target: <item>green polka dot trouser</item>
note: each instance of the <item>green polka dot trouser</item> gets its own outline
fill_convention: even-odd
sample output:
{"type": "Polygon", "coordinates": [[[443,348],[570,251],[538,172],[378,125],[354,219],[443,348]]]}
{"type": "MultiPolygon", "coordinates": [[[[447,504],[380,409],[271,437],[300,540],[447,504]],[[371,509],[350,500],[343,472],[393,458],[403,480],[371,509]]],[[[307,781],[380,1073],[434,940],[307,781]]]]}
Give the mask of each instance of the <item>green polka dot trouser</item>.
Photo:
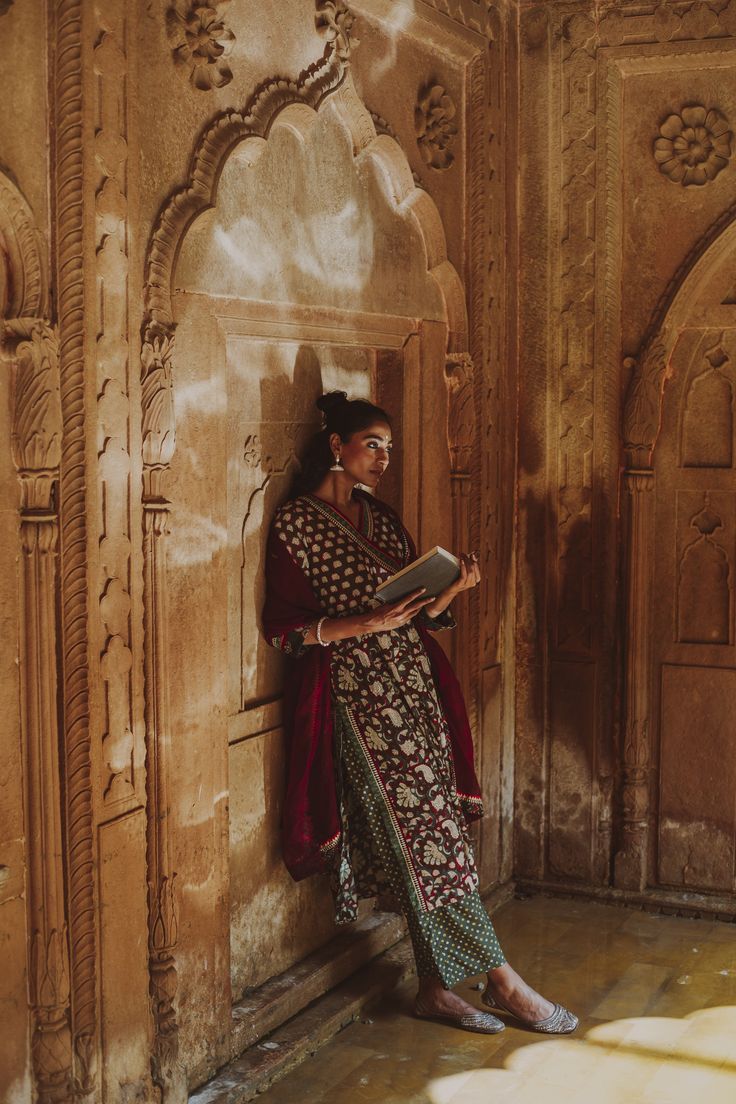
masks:
{"type": "Polygon", "coordinates": [[[409,888],[410,878],[405,859],[388,823],[388,814],[372,785],[361,751],[350,737],[349,726],[342,726],[341,771],[342,785],[350,790],[348,806],[359,807],[363,826],[370,835],[370,850],[380,868],[378,880],[389,885],[407,920],[418,977],[438,977],[445,988],[449,989],[463,980],[502,965],[506,962],[493,926],[477,891],[466,894],[458,902],[444,905],[426,913],[421,909],[409,888]]]}

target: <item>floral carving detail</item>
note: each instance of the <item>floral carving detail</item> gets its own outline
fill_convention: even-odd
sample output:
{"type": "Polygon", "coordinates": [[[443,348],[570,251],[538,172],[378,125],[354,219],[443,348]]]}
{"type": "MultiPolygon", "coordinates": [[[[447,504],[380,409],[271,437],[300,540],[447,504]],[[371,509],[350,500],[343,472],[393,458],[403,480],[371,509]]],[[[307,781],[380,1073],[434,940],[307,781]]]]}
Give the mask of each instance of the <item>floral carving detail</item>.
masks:
{"type": "Polygon", "coordinates": [[[226,26],[216,7],[190,1],[183,11],[176,7],[171,7],[167,13],[167,30],[172,44],[174,62],[190,67],[190,80],[195,87],[204,91],[222,87],[232,80],[232,72],[224,59],[230,54],[236,37],[226,26]]]}
{"type": "Polygon", "coordinates": [[[415,126],[418,147],[425,162],[432,168],[439,170],[449,169],[455,159],[449,147],[454,141],[458,129],[453,120],[456,113],[455,105],[451,97],[441,85],[430,85],[421,93],[415,109],[415,126]]]}
{"type": "Polygon", "coordinates": [[[261,443],[258,435],[247,435],[244,446],[244,460],[247,465],[252,468],[258,467],[261,463],[262,457],[261,443]]]}
{"type": "Polygon", "coordinates": [[[731,155],[731,134],[727,121],[719,111],[698,105],[682,107],[680,114],[672,114],[660,125],[660,136],[654,142],[654,157],[659,166],[660,171],[672,180],[683,185],[702,185],[715,178],[726,165],[731,155]]]}
{"type": "Polygon", "coordinates": [[[321,0],[315,18],[317,29],[324,34],[329,42],[333,42],[336,53],[340,60],[347,62],[350,56],[351,50],[359,44],[359,40],[350,37],[355,21],[355,17],[343,0],[321,0]]]}

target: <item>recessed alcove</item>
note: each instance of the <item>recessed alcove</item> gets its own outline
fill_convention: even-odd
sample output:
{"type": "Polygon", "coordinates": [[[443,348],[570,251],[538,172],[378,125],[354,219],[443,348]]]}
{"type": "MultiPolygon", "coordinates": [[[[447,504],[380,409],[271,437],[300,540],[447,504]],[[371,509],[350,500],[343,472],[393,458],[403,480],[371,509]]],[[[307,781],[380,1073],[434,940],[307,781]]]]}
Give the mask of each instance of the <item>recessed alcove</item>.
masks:
{"type": "MultiPolygon", "coordinates": [[[[177,444],[168,488],[174,508],[168,546],[174,721],[192,732],[176,784],[183,827],[204,764],[195,749],[213,744],[215,761],[229,748],[221,777],[229,792],[229,865],[233,999],[294,963],[332,936],[331,899],[323,879],[294,885],[283,868],[278,843],[279,804],[283,787],[282,657],[263,641],[258,628],[263,595],[263,555],[269,520],[289,489],[301,447],[319,424],[314,401],[323,390],[337,388],[386,403],[395,417],[398,464],[381,492],[399,504],[408,501],[416,534],[431,543],[450,543],[450,511],[432,509],[433,497],[449,496],[448,452],[435,446],[422,461],[423,436],[444,440],[446,413],[445,354],[449,330],[463,331],[456,311],[458,278],[445,259],[442,226],[430,198],[416,188],[402,152],[390,137],[376,135],[370,117],[351,88],[327,99],[318,112],[298,103],[277,114],[266,139],[248,137],[230,152],[219,175],[213,205],[194,220],[182,240],[171,285],[176,335],[175,397],[177,444]],[[198,614],[193,622],[185,611],[196,595],[198,614]],[[423,495],[413,492],[423,462],[423,495]]],[[[207,877],[198,891],[206,898],[207,877]]]]}

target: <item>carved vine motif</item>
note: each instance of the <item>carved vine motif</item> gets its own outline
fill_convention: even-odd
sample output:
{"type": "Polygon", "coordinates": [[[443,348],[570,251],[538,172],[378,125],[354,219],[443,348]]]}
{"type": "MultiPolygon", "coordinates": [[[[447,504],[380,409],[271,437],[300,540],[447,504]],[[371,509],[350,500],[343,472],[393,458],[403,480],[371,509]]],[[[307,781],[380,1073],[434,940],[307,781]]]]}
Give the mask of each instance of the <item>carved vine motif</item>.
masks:
{"type": "Polygon", "coordinates": [[[212,6],[190,0],[182,10],[181,4],[170,7],[166,15],[166,24],[175,64],[189,68],[191,85],[200,90],[205,91],[225,86],[232,80],[233,74],[225,60],[232,50],[235,39],[233,32],[227,28],[219,11],[223,3],[212,6]]]}
{"type": "Polygon", "coordinates": [[[684,106],[678,114],[670,114],[660,126],[659,137],[654,141],[653,154],[661,172],[671,180],[686,186],[694,185],[701,186],[714,179],[727,164],[731,155],[731,132],[724,116],[716,109],[707,109],[701,105],[684,106]]]}
{"type": "Polygon", "coordinates": [[[355,21],[355,17],[344,0],[319,0],[315,20],[317,29],[324,34],[328,42],[333,43],[337,57],[345,63],[349,63],[351,49],[359,45],[359,39],[351,37],[352,31],[355,21]]]}
{"type": "Polygon", "coordinates": [[[449,148],[454,141],[458,131],[457,125],[453,121],[456,114],[456,107],[450,94],[439,84],[427,85],[420,93],[415,110],[415,128],[418,146],[423,159],[428,166],[441,171],[450,168],[454,161],[454,155],[449,148]]]}

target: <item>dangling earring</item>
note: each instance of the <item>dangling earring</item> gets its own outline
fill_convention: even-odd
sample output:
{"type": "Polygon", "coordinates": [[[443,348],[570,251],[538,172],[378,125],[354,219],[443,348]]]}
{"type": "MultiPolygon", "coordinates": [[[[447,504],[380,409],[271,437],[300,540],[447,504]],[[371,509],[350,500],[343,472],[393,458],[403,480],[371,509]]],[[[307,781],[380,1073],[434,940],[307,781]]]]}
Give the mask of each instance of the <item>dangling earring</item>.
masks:
{"type": "Polygon", "coordinates": [[[335,462],[329,470],[335,472],[344,470],[339,456],[338,454],[335,454],[335,462]]]}

